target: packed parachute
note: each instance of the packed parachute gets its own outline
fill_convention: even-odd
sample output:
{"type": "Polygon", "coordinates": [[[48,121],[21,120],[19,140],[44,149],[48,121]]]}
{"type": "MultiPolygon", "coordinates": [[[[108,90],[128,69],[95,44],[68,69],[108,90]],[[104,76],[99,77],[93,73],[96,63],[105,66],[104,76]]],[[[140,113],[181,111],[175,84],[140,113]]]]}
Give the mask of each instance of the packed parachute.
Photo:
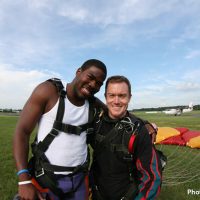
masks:
{"type": "Polygon", "coordinates": [[[156,143],[157,144],[178,145],[181,146],[188,146],[192,148],[200,148],[200,131],[189,130],[188,128],[182,127],[173,128],[169,127],[158,127],[158,131],[155,144],[156,143]]]}

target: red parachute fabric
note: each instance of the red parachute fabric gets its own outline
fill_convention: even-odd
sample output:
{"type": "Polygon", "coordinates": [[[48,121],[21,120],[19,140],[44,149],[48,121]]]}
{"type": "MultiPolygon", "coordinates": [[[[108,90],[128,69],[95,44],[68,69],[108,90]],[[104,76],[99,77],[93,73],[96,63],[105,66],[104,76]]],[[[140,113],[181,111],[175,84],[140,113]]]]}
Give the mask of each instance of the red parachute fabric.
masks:
{"type": "Polygon", "coordinates": [[[183,132],[182,138],[187,142],[185,143],[189,142],[189,140],[195,137],[196,137],[200,136],[200,131],[188,131],[184,133],[183,132]]]}
{"type": "Polygon", "coordinates": [[[186,144],[185,140],[180,136],[182,135],[177,135],[179,136],[173,136],[164,140],[160,142],[160,144],[173,145],[185,146],[186,144]]]}
{"type": "Polygon", "coordinates": [[[185,127],[176,127],[178,128],[174,128],[179,131],[182,136],[185,132],[189,131],[189,129],[185,127]]]}

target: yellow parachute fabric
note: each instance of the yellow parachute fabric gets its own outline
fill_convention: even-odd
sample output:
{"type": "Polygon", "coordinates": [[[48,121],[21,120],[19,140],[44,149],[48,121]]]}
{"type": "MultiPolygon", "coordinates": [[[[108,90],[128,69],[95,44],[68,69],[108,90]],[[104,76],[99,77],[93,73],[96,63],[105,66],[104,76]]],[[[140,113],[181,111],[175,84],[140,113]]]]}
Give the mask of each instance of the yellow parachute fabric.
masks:
{"type": "Polygon", "coordinates": [[[189,142],[187,143],[187,147],[188,146],[192,148],[200,148],[200,136],[196,136],[198,137],[195,137],[189,140],[189,142]]]}
{"type": "Polygon", "coordinates": [[[156,142],[155,142],[156,144],[159,143],[164,140],[170,137],[180,135],[180,132],[174,128],[168,127],[158,127],[158,130],[156,138],[156,142]]]}

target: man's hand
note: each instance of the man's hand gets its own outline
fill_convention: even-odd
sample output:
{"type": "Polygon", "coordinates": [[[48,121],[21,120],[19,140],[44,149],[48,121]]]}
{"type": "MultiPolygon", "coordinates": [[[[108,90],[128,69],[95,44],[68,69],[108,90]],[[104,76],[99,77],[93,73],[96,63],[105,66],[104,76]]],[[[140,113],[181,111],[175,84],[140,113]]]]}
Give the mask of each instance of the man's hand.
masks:
{"type": "Polygon", "coordinates": [[[150,123],[146,123],[145,126],[147,129],[150,135],[152,140],[152,144],[156,141],[156,137],[158,129],[157,125],[155,123],[151,123],[150,125],[150,123]]]}
{"type": "Polygon", "coordinates": [[[46,198],[43,198],[42,194],[35,188],[33,184],[27,184],[25,185],[19,185],[18,189],[20,200],[33,200],[40,199],[38,200],[43,200],[46,198]]]}

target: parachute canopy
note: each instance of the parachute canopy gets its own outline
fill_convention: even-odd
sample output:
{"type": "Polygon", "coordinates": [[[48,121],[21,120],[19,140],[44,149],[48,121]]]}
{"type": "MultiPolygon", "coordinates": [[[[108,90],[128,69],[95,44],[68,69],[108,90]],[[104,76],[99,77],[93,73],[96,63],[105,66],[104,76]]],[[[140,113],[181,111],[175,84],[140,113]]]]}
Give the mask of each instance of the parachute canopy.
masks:
{"type": "Polygon", "coordinates": [[[192,148],[200,148],[200,131],[194,131],[187,129],[189,128],[181,127],[174,128],[168,127],[158,127],[158,131],[155,144],[164,144],[173,145],[188,146],[192,148]]]}

